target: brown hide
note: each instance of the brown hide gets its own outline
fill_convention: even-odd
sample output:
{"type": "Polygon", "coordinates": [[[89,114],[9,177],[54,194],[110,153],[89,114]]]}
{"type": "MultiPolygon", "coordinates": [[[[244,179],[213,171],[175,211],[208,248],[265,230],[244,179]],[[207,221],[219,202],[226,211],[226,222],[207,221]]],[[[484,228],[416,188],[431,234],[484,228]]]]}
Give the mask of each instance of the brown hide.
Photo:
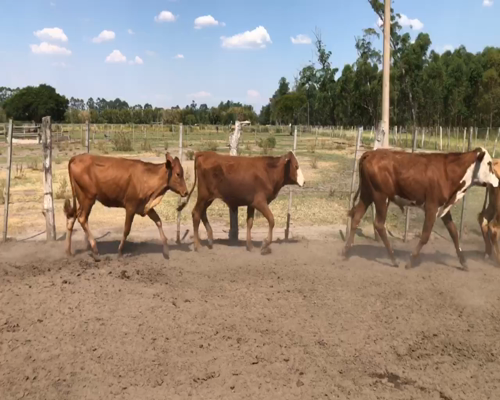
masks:
{"type": "MultiPolygon", "coordinates": [[[[88,238],[93,250],[97,255],[96,244],[88,227],[88,217],[95,201],[101,202],[104,206],[124,208],[126,212],[126,219],[124,237],[119,248],[120,255],[126,238],[129,234],[134,215],[149,216],[155,223],[160,230],[160,236],[164,239],[161,222],[154,209],[169,189],[182,196],[187,196],[187,188],[184,180],[183,169],[177,157],[173,158],[167,153],[165,163],[161,164],[148,163],[138,160],[84,154],[73,157],[69,162],[68,167],[73,196],[73,206],[68,199],[64,207],[64,211],[68,220],[67,226],[68,232],[67,253],[71,254],[71,234],[76,217],[79,221],[88,238]]],[[[163,243],[166,247],[166,238],[163,243]]]]}
{"type": "MultiPolygon", "coordinates": [[[[485,257],[491,257],[493,252],[494,259],[498,266],[500,266],[500,250],[498,244],[498,238],[500,230],[500,187],[495,188],[491,185],[488,185],[485,201],[482,211],[478,214],[478,220],[485,244],[485,257]]],[[[496,158],[493,162],[493,170],[498,178],[500,176],[500,160],[496,158]]]]}

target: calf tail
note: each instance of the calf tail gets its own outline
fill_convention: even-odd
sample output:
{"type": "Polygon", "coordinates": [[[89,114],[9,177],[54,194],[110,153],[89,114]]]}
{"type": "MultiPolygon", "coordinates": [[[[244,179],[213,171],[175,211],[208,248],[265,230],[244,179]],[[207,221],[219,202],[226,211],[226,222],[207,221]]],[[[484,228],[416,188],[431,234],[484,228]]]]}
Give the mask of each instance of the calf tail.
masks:
{"type": "Polygon", "coordinates": [[[76,196],[73,179],[71,172],[70,165],[71,167],[71,159],[68,166],[68,169],[69,177],[72,193],[72,198],[73,202],[71,206],[71,204],[70,199],[66,199],[65,201],[63,210],[66,217],[68,219],[76,218],[77,211],[76,206],[76,196]]]}
{"type": "Polygon", "coordinates": [[[356,204],[356,202],[360,194],[362,183],[361,178],[362,180],[362,173],[361,175],[362,169],[362,163],[365,157],[364,155],[360,158],[359,162],[358,173],[359,173],[358,184],[358,188],[353,199],[352,205],[353,205],[351,209],[348,213],[348,216],[352,218],[354,216],[354,212],[356,204]]]}
{"type": "Polygon", "coordinates": [[[194,182],[192,188],[189,193],[187,197],[182,199],[182,200],[181,204],[177,207],[177,211],[179,212],[183,210],[187,205],[194,190],[196,186],[197,180],[197,161],[198,157],[196,155],[194,163],[194,175],[195,177],[194,182]]]}

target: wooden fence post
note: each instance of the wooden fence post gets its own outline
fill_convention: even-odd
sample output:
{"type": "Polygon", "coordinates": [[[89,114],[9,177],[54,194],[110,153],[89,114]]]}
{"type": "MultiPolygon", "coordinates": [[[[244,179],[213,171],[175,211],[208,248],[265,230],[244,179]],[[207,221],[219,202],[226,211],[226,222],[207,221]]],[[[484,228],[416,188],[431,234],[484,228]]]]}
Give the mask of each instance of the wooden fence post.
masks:
{"type": "MultiPolygon", "coordinates": [[[[289,240],[290,224],[291,215],[292,199],[292,189],[290,186],[289,193],[289,197],[288,208],[286,225],[285,232],[285,240],[289,240]]],[[[297,146],[297,126],[295,126],[294,135],[293,150],[294,154],[295,154],[297,146]]]]}
{"type": "MultiPolygon", "coordinates": [[[[349,212],[353,207],[353,201],[354,189],[356,178],[358,160],[357,159],[359,148],[361,143],[361,139],[363,134],[363,127],[358,127],[358,132],[356,138],[355,150],[353,164],[353,168],[352,173],[350,190],[349,205],[349,212]]],[[[348,217],[346,227],[346,240],[349,236],[351,227],[351,219],[352,218],[348,217]]]]}
{"type": "Polygon", "coordinates": [[[440,151],[444,150],[443,149],[442,142],[442,128],[440,125],[439,129],[440,135],[440,151]]]}
{"type": "MultiPolygon", "coordinates": [[[[405,226],[404,239],[403,237],[404,242],[407,242],[408,238],[408,234],[410,218],[410,208],[406,206],[405,217],[405,226]]],[[[412,150],[412,153],[414,153],[417,147],[417,143],[418,129],[414,127],[412,150]]]]}
{"type": "Polygon", "coordinates": [[[447,149],[449,153],[450,150],[450,132],[451,128],[449,125],[447,133],[448,137],[448,144],[447,149]]]}
{"type": "MultiPolygon", "coordinates": [[[[181,122],[179,132],[179,159],[182,165],[183,147],[183,127],[181,122]]],[[[181,243],[180,235],[181,219],[181,211],[179,211],[177,217],[177,226],[176,239],[176,243],[179,244],[181,243]]],[[[179,200],[178,203],[180,207],[180,204],[181,206],[182,200],[179,196],[179,200]]],[[[194,173],[196,174],[196,170],[194,173]]],[[[195,167],[196,169],[196,164],[195,167]]]]}
{"type": "Polygon", "coordinates": [[[52,142],[51,121],[51,117],[50,116],[42,118],[42,136],[43,154],[44,160],[43,165],[44,205],[43,211],[46,221],[46,230],[47,240],[56,240],[56,233],[55,220],[53,196],[52,179],[52,142]]]}
{"type": "Polygon", "coordinates": [[[424,149],[425,147],[424,148],[425,144],[425,130],[426,132],[425,128],[422,128],[422,135],[421,148],[424,149]]]}
{"type": "Polygon", "coordinates": [[[5,191],[4,202],[4,215],[3,238],[3,242],[7,241],[8,231],[8,219],[9,211],[10,191],[11,173],[12,165],[13,129],[13,121],[14,120],[10,119],[8,125],[8,131],[6,135],[8,149],[7,150],[7,175],[5,191]]]}
{"type": "Polygon", "coordinates": [[[467,132],[467,128],[464,129],[463,143],[462,148],[462,152],[465,152],[465,147],[467,132]]]}
{"type": "MultiPolygon", "coordinates": [[[[467,193],[465,193],[462,204],[461,217],[459,235],[460,240],[462,237],[463,230],[464,224],[464,216],[466,205],[466,201],[467,193]]],[[[472,146],[472,139],[474,134],[474,130],[473,127],[470,127],[470,133],[468,143],[468,151],[470,151],[472,146]]]]}
{"type": "Polygon", "coordinates": [[[88,154],[90,151],[90,127],[88,119],[86,122],[86,148],[88,154]]]}
{"type": "Polygon", "coordinates": [[[484,146],[487,150],[487,146],[489,139],[489,135],[490,129],[488,126],[485,139],[485,144],[484,146]]]}
{"type": "MultiPolygon", "coordinates": [[[[229,238],[230,242],[234,243],[238,243],[238,208],[230,209],[230,223],[229,238]]],[[[230,156],[237,156],[238,146],[241,133],[241,124],[238,120],[235,123],[235,128],[234,132],[230,137],[230,156]]]]}

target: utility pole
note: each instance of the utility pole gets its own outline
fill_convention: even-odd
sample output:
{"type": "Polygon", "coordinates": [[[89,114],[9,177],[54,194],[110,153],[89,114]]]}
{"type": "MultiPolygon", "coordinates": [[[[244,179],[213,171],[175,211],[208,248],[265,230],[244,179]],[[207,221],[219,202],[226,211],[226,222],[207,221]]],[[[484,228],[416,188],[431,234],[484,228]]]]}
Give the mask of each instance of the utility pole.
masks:
{"type": "Polygon", "coordinates": [[[382,147],[387,149],[389,146],[389,122],[390,100],[390,61],[391,51],[390,47],[391,23],[391,0],[385,0],[384,27],[384,49],[383,72],[383,88],[382,111],[382,124],[381,129],[383,130],[382,147]]]}

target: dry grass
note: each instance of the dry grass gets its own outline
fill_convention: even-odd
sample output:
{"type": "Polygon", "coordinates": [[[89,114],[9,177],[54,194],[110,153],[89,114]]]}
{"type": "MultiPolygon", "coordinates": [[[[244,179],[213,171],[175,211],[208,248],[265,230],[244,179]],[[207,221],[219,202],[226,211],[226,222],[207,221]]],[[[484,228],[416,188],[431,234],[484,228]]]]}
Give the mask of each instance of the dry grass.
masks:
{"type": "Polygon", "coordinates": [[[59,200],[62,199],[66,199],[68,196],[68,182],[65,176],[63,179],[61,180],[55,193],[55,198],[59,200]]]}

